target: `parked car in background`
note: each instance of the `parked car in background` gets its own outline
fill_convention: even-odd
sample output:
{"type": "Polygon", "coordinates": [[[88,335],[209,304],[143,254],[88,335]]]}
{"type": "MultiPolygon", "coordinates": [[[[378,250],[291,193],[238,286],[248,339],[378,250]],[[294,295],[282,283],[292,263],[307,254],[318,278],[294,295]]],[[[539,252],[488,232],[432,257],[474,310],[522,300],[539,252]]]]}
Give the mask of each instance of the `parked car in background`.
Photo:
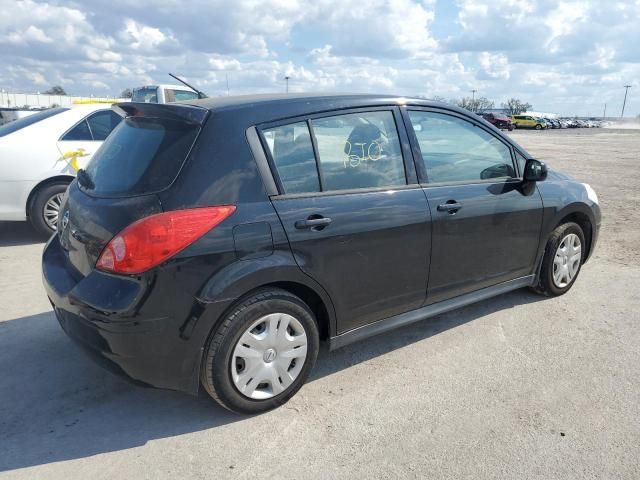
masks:
{"type": "Polygon", "coordinates": [[[57,229],[58,213],[63,194],[80,168],[84,167],[98,148],[122,118],[104,103],[63,108],[55,108],[43,110],[0,127],[0,221],[20,221],[29,220],[36,230],[43,235],[49,235],[57,229]]]}
{"type": "Polygon", "coordinates": [[[542,127],[542,129],[545,129],[550,128],[550,127],[544,119],[540,117],[535,117],[536,121],[540,123],[542,127]]]}
{"type": "Polygon", "coordinates": [[[571,288],[595,246],[602,217],[594,189],[548,169],[507,136],[466,110],[421,99],[368,95],[291,95],[210,98],[177,104],[122,103],[114,107],[124,119],[70,187],[62,205],[60,230],[48,241],[42,256],[43,282],[64,331],[110,369],[144,384],[198,394],[200,386],[229,410],[254,414],[282,405],[300,389],[315,364],[320,340],[327,339],[331,350],[507,291],[528,287],[548,296],[563,295],[571,288]]]}
{"type": "Polygon", "coordinates": [[[504,114],[500,113],[485,113],[481,115],[481,116],[490,123],[497,127],[499,129],[511,131],[515,128],[510,117],[504,114]]]}
{"type": "Polygon", "coordinates": [[[528,115],[512,115],[512,122],[516,128],[531,128],[539,130],[547,128],[544,121],[538,118],[528,115]]]}
{"type": "Polygon", "coordinates": [[[172,85],[162,84],[160,85],[151,85],[135,88],[133,90],[132,102],[151,103],[159,103],[161,104],[187,100],[194,100],[199,98],[198,93],[192,89],[183,85],[172,85]]]}

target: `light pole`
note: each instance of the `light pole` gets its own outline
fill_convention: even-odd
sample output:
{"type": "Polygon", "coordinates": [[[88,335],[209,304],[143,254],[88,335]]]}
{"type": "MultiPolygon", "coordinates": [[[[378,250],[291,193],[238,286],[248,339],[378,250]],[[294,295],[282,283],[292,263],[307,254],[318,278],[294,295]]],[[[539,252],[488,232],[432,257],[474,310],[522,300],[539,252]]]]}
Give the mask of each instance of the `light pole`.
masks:
{"type": "Polygon", "coordinates": [[[290,76],[286,76],[284,77],[286,84],[286,92],[288,95],[288,87],[290,76]]]}
{"type": "Polygon", "coordinates": [[[624,113],[626,102],[627,97],[628,89],[631,88],[631,85],[626,85],[624,86],[625,90],[625,94],[622,109],[621,116],[620,118],[622,119],[624,115],[624,113]]]}
{"type": "Polygon", "coordinates": [[[475,93],[478,91],[474,89],[471,90],[472,94],[472,103],[471,105],[474,112],[475,112],[475,93]]]}

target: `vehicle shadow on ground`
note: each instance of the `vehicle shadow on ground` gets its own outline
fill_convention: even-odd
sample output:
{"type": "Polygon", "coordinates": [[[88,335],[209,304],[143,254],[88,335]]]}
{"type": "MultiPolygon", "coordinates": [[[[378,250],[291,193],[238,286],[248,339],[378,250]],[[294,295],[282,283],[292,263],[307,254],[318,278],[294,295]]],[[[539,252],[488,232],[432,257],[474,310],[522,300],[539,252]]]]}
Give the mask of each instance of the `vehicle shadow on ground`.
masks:
{"type": "Polygon", "coordinates": [[[0,222],[0,247],[7,246],[14,246],[35,244],[40,243],[44,243],[46,239],[36,233],[32,226],[27,222],[0,222]]]}
{"type": "MultiPolygon", "coordinates": [[[[0,386],[0,471],[10,470],[91,456],[141,446],[150,441],[218,427],[233,422],[251,422],[253,417],[236,415],[227,411],[203,394],[196,398],[181,393],[144,388],[133,385],[93,364],[63,333],[51,312],[0,322],[0,365],[4,365],[0,386]]],[[[543,298],[521,289],[492,299],[357,343],[333,352],[328,352],[326,346],[322,350],[310,382],[319,379],[391,351],[428,338],[493,312],[540,300],[543,298]]]]}

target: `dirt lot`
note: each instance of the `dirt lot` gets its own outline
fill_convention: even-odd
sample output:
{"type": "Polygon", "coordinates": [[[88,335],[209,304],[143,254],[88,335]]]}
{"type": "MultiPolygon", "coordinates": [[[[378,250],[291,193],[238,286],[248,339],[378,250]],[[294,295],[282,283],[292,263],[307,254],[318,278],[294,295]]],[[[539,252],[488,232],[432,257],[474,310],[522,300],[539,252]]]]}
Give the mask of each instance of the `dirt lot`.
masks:
{"type": "Polygon", "coordinates": [[[600,196],[604,217],[600,243],[592,261],[586,265],[574,289],[563,298],[545,299],[525,291],[514,292],[333,352],[323,352],[310,381],[286,407],[257,417],[239,417],[226,412],[208,399],[132,386],[93,365],[64,335],[55,320],[40,283],[39,260],[42,247],[24,224],[0,224],[0,477],[5,478],[278,478],[495,478],[499,479],[640,478],[640,219],[640,131],[588,130],[512,132],[514,137],[534,155],[592,185],[600,196]]]}

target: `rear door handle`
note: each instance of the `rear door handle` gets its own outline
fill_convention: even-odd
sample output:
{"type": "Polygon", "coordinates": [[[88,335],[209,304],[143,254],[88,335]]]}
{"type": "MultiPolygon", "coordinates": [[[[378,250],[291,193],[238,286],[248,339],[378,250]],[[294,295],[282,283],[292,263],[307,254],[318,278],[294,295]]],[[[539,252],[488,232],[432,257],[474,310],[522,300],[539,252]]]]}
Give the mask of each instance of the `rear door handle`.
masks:
{"type": "Polygon", "coordinates": [[[295,227],[298,229],[305,229],[309,228],[313,230],[320,230],[325,227],[331,223],[331,218],[323,217],[318,218],[314,216],[312,216],[305,220],[300,220],[295,222],[295,227]]]}
{"type": "Polygon", "coordinates": [[[452,200],[449,201],[443,204],[438,205],[437,208],[438,211],[446,212],[451,213],[455,213],[462,208],[462,204],[452,200]]]}

